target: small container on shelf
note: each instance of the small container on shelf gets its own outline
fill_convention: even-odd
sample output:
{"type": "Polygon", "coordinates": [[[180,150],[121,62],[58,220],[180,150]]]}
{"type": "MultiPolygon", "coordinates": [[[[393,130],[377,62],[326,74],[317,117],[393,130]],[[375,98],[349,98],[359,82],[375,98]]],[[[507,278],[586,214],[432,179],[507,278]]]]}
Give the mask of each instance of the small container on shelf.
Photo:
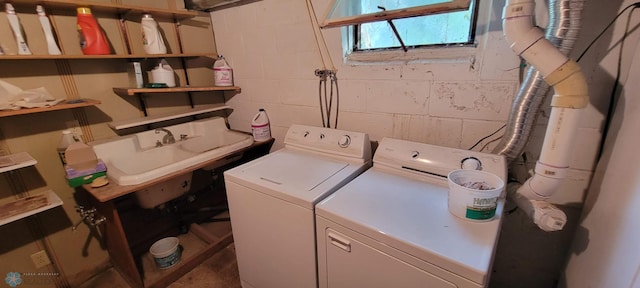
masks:
{"type": "Polygon", "coordinates": [[[214,63],[213,67],[214,73],[214,86],[233,86],[233,70],[228,64],[225,59],[222,55],[218,55],[217,59],[214,63]]]}
{"type": "Polygon", "coordinates": [[[153,18],[151,14],[143,14],[141,22],[143,46],[145,53],[150,54],[167,54],[167,49],[157,23],[153,18]]]}

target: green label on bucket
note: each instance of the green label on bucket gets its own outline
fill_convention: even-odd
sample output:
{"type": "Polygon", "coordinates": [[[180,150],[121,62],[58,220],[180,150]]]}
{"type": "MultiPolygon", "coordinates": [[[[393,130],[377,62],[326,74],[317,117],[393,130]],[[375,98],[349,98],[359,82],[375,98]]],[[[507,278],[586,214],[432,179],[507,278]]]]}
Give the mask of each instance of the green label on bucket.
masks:
{"type": "Polygon", "coordinates": [[[466,213],[465,217],[469,219],[480,220],[485,220],[494,217],[496,209],[496,207],[487,207],[483,208],[477,207],[471,207],[467,206],[466,213]]]}

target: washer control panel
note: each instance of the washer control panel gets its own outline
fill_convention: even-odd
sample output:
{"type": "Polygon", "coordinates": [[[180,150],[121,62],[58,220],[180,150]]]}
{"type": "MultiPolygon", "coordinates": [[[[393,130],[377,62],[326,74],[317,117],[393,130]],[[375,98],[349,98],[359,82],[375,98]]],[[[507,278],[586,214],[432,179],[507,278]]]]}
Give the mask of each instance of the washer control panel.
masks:
{"type": "Polygon", "coordinates": [[[342,130],[296,124],[290,127],[285,137],[285,145],[305,149],[326,153],[330,153],[345,156],[354,157],[371,160],[371,144],[367,133],[342,130]]]}

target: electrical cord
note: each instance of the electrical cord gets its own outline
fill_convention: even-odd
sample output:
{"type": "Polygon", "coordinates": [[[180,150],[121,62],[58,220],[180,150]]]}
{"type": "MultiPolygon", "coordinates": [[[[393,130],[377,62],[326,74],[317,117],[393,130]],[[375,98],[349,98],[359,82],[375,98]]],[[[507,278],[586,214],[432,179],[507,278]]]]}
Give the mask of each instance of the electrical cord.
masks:
{"type": "MultiPolygon", "coordinates": [[[[600,38],[617,20],[625,11],[631,8],[636,9],[636,8],[640,8],[640,2],[636,2],[627,6],[620,12],[614,18],[590,43],[580,55],[577,59],[576,62],[580,61],[587,51],[591,50],[590,49],[600,38]]],[[[626,36],[626,32],[622,39],[623,41],[626,36]]]]}
{"type": "Polygon", "coordinates": [[[609,130],[612,116],[616,102],[616,95],[618,87],[618,83],[621,75],[622,58],[624,43],[629,32],[629,28],[631,17],[633,10],[640,8],[640,2],[636,2],[627,6],[617,14],[599,34],[593,39],[579,56],[576,61],[576,62],[580,61],[583,57],[602,36],[627,10],[632,9],[628,16],[627,22],[625,28],[625,32],[620,40],[620,52],[618,58],[618,65],[616,69],[616,75],[609,100],[609,105],[607,111],[607,117],[603,127],[602,135],[597,156],[598,160],[602,155],[604,147],[604,143],[609,130]]]}
{"type": "MultiPolygon", "coordinates": [[[[481,143],[483,141],[490,137],[491,137],[497,133],[501,130],[506,127],[506,124],[505,124],[498,129],[492,133],[486,136],[485,136],[477,141],[474,145],[467,149],[470,150],[471,150],[481,143]]],[[[491,143],[495,141],[496,140],[493,140],[488,143],[491,143]]],[[[484,148],[483,146],[483,150],[486,146],[486,144],[484,148]]],[[[498,138],[499,140],[502,136],[499,138],[498,138]]]]}
{"type": "MultiPolygon", "coordinates": [[[[624,45],[627,35],[628,37],[632,13],[635,9],[640,8],[640,2],[637,2],[626,7],[619,15],[630,7],[633,7],[631,11],[629,12],[626,25],[625,26],[625,31],[620,41],[620,50],[617,63],[616,75],[610,96],[609,101],[609,105],[607,111],[607,115],[603,130],[598,152],[597,159],[600,159],[603,153],[604,149],[604,144],[606,140],[610,127],[610,126],[617,101],[616,93],[617,94],[621,73],[622,59],[623,57],[624,45]]],[[[619,16],[616,16],[615,21],[619,16]]]]}
{"type": "Polygon", "coordinates": [[[499,140],[502,139],[503,136],[499,136],[501,137],[497,137],[497,138],[490,141],[486,143],[483,146],[479,151],[481,152],[484,151],[484,150],[489,144],[494,143],[494,142],[499,140]]]}

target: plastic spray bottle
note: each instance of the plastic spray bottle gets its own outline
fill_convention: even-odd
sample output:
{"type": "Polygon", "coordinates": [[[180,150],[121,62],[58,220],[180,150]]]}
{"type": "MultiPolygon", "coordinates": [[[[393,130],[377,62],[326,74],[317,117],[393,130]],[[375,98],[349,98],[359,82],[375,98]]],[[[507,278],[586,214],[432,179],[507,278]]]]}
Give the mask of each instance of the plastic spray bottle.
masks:
{"type": "Polygon", "coordinates": [[[106,55],[111,54],[110,47],[106,37],[91,12],[90,8],[84,7],[79,7],[77,10],[77,28],[79,33],[81,49],[85,55],[106,55]]]}

